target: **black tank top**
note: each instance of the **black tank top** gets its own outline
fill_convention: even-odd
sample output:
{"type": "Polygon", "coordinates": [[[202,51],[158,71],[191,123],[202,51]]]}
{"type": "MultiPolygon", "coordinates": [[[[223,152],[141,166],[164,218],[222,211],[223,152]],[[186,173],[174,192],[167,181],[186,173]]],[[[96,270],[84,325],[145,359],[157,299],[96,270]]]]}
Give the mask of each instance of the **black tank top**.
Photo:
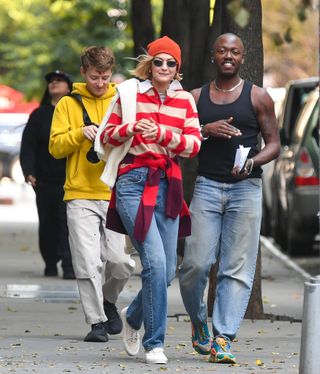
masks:
{"type": "MultiPolygon", "coordinates": [[[[201,92],[197,106],[199,114],[200,123],[204,125],[221,119],[227,119],[232,116],[233,120],[232,125],[236,127],[241,131],[242,135],[237,137],[233,137],[230,139],[210,137],[202,142],[201,148],[198,156],[199,160],[198,174],[216,181],[230,183],[238,182],[240,179],[233,177],[231,173],[234,163],[236,151],[240,144],[246,147],[251,147],[248,157],[249,159],[258,153],[258,136],[260,129],[251,101],[251,96],[252,82],[245,81],[240,96],[234,102],[227,104],[216,104],[211,101],[209,94],[209,84],[202,87],[201,92]]],[[[256,166],[248,178],[254,178],[261,177],[262,169],[256,166]]]]}

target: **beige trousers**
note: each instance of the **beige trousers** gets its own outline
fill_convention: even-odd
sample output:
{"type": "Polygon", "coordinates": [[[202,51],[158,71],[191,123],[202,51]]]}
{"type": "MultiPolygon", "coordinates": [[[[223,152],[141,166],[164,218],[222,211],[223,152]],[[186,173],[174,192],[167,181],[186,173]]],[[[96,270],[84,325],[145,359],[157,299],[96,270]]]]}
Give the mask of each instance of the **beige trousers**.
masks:
{"type": "Polygon", "coordinates": [[[135,267],[135,262],[125,251],[126,244],[124,235],[106,229],[106,215],[109,204],[109,201],[97,200],[72,200],[67,202],[67,215],[69,234],[69,239],[73,265],[78,285],[81,303],[84,311],[86,322],[90,324],[107,321],[107,318],[104,312],[103,301],[105,299],[112,303],[116,303],[118,296],[124,287],[135,267]]]}

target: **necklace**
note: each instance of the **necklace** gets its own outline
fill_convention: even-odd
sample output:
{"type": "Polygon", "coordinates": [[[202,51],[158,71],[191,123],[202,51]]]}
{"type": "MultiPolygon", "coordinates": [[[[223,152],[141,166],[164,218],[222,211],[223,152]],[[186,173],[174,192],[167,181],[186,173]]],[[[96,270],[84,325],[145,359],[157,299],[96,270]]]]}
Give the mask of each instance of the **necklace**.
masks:
{"type": "Polygon", "coordinates": [[[240,86],[243,80],[241,78],[240,81],[233,87],[229,89],[223,89],[218,87],[215,80],[213,82],[215,89],[218,91],[226,93],[232,92],[240,86]]]}

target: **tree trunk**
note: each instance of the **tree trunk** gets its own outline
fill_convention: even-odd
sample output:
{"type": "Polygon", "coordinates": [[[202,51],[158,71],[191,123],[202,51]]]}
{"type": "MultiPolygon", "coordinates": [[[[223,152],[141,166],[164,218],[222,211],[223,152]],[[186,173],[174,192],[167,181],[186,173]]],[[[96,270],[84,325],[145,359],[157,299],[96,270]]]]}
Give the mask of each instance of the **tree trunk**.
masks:
{"type": "Polygon", "coordinates": [[[154,26],[152,20],[152,13],[150,0],[131,0],[131,20],[133,32],[134,50],[134,55],[137,56],[144,53],[148,43],[154,40],[155,36],[154,26]]]}
{"type": "Polygon", "coordinates": [[[246,319],[264,319],[265,317],[264,313],[262,300],[261,283],[261,246],[260,244],[257,260],[255,276],[251,295],[245,316],[246,319]]]}
{"type": "Polygon", "coordinates": [[[164,0],[164,3],[161,34],[169,36],[179,44],[182,50],[182,65],[181,70],[184,76],[182,83],[184,88],[188,90],[201,84],[202,80],[202,69],[198,68],[204,64],[204,54],[206,50],[206,38],[209,28],[209,20],[210,0],[203,0],[199,1],[189,0],[164,0]]]}

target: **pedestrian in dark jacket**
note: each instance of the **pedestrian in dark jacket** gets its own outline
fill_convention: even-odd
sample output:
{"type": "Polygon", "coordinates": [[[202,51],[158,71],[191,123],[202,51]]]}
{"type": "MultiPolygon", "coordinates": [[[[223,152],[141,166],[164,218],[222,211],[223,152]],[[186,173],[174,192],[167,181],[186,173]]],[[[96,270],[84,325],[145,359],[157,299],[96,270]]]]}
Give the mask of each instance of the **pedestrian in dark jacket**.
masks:
{"type": "Polygon", "coordinates": [[[65,179],[65,159],[54,159],[48,151],[48,145],[52,119],[55,106],[61,97],[71,92],[72,86],[72,82],[68,74],[59,70],[46,74],[47,87],[39,107],[31,113],[29,120],[23,132],[20,155],[20,162],[26,182],[31,184],[34,189],[36,196],[36,201],[39,219],[39,245],[41,254],[45,263],[44,276],[58,276],[57,263],[61,260],[64,279],[75,279],[72,263],[68,238],[68,232],[66,216],[66,208],[63,199],[64,192],[63,187],[65,179]]]}

